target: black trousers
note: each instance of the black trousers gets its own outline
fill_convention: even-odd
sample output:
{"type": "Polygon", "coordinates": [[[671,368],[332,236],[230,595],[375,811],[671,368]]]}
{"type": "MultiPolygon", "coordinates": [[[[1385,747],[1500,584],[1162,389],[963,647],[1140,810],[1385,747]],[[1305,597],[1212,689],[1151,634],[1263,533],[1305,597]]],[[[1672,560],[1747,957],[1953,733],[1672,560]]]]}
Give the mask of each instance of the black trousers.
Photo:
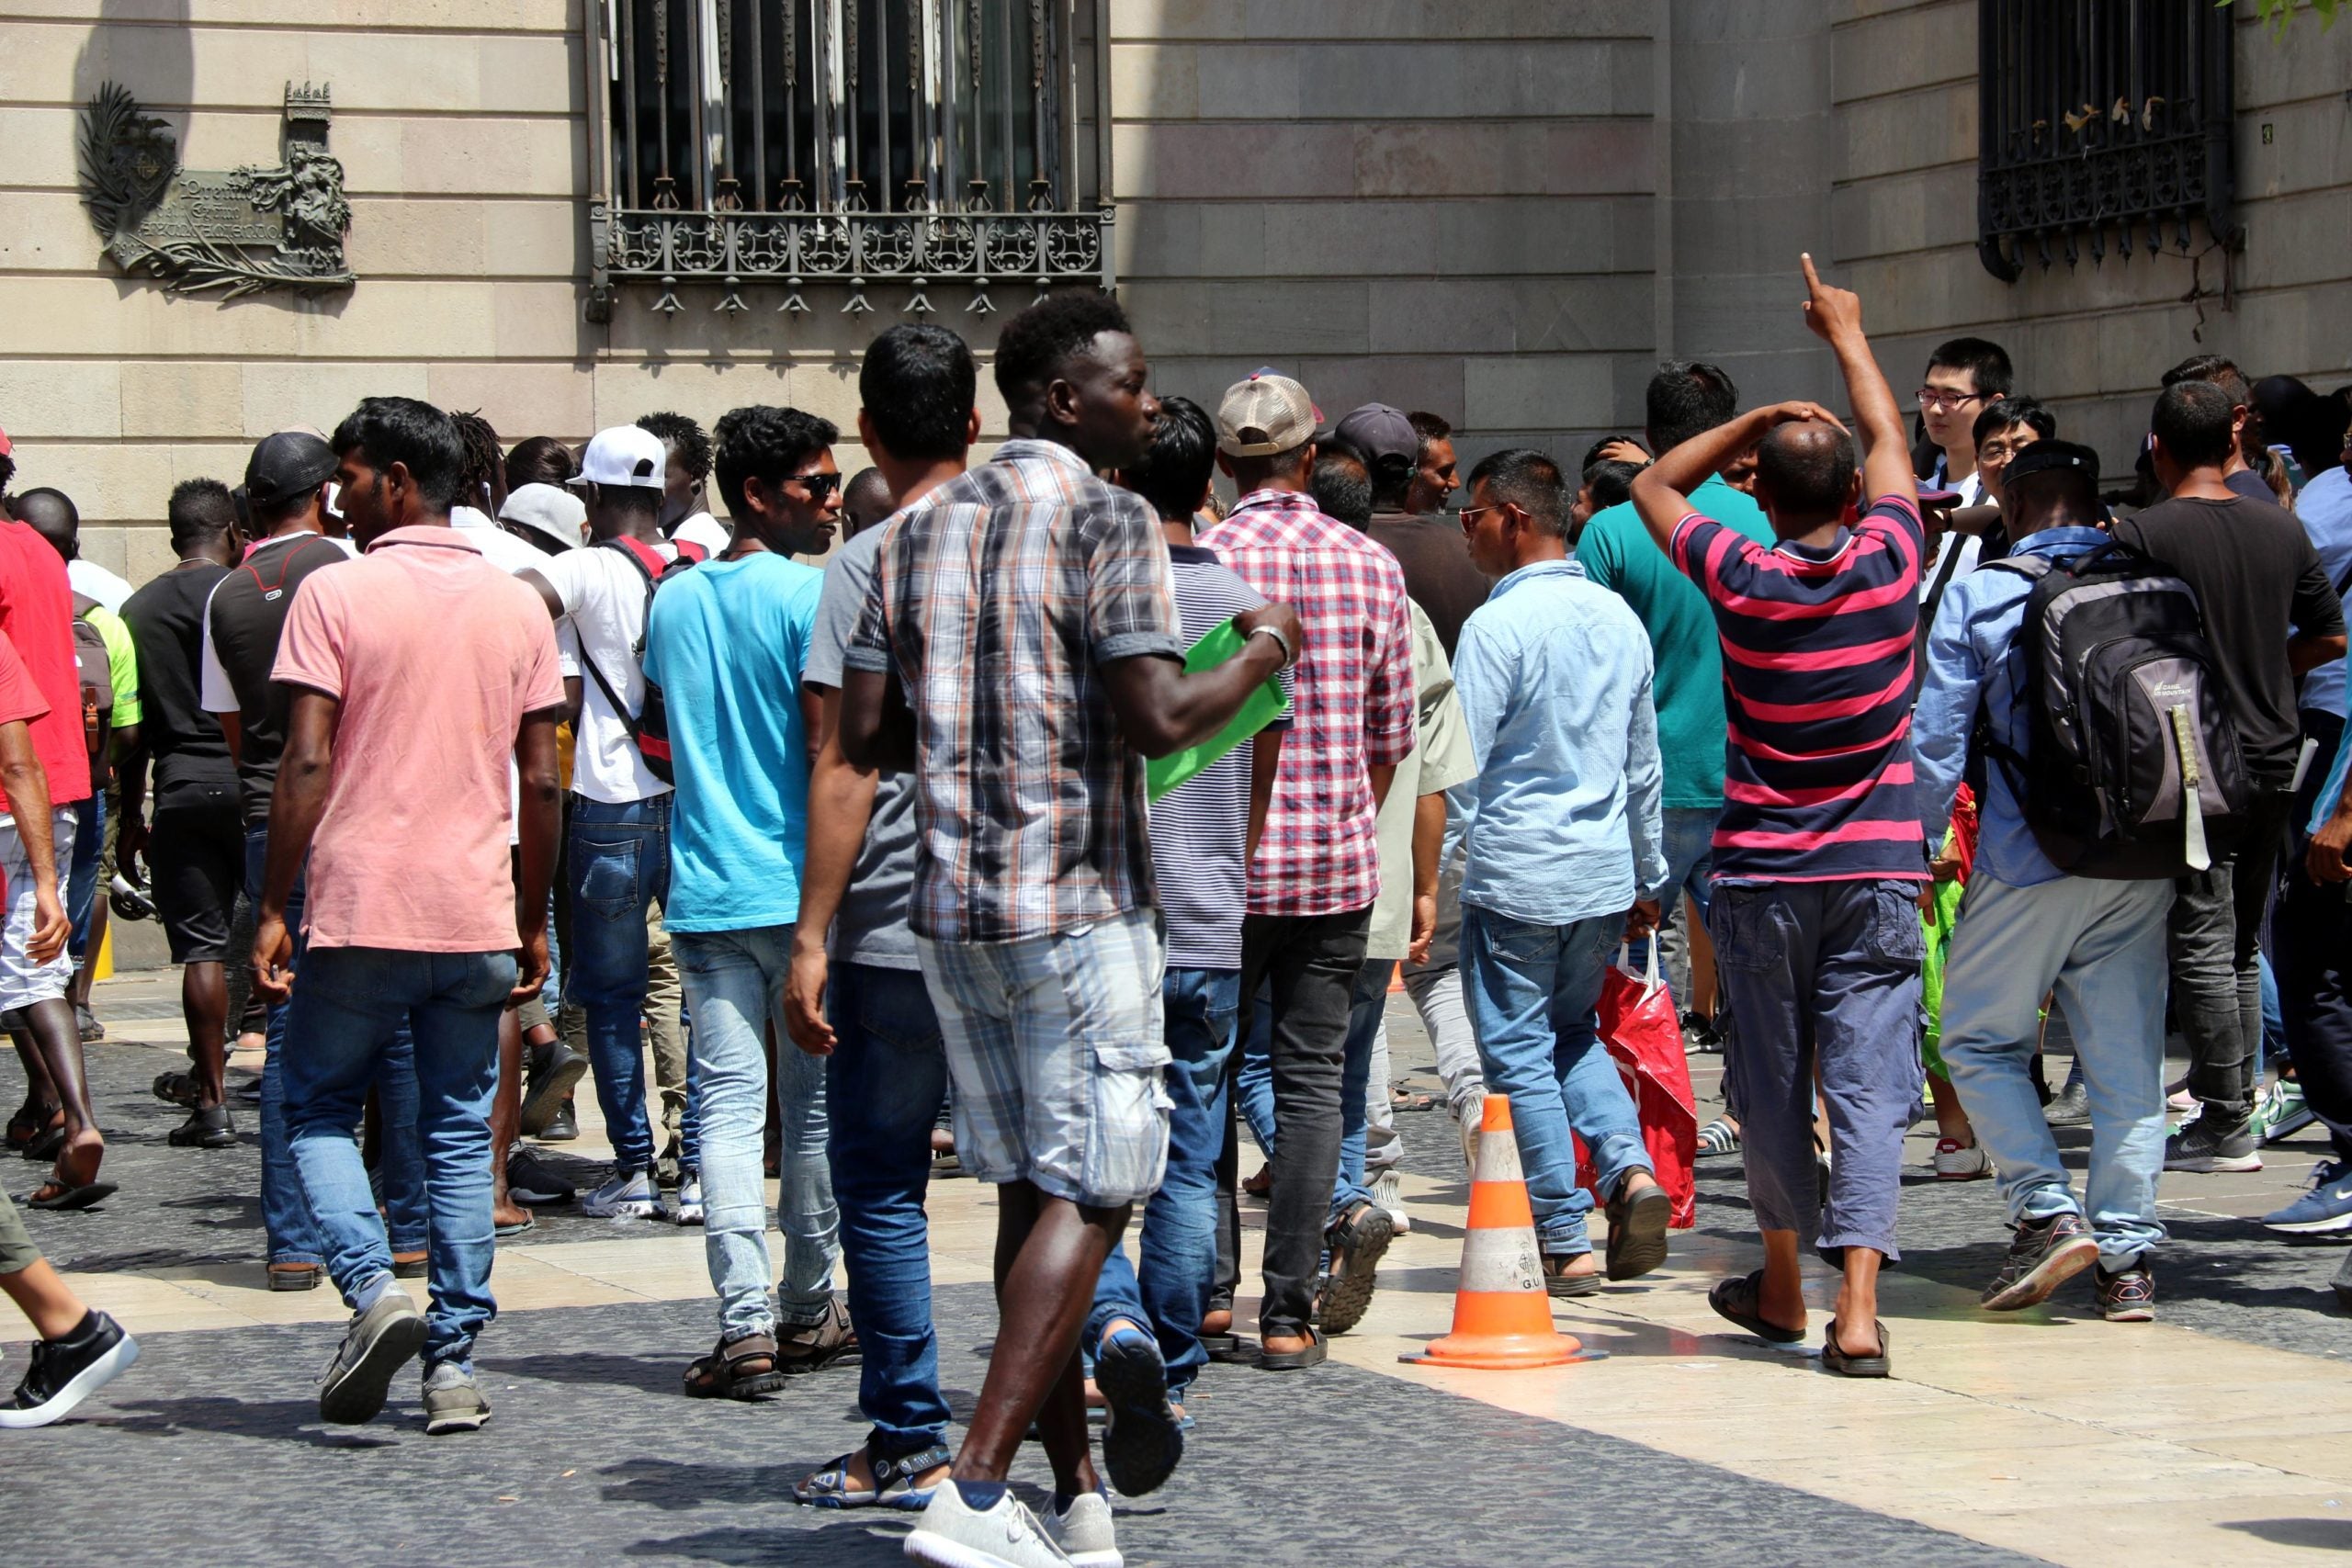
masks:
{"type": "Polygon", "coordinates": [[[2352,1159],[2352,884],[2317,884],[2310,878],[2303,861],[2308,838],[2299,833],[2286,868],[2284,893],[2273,926],[2282,1015],[2298,1077],[2311,1110],[2330,1130],[2338,1159],[2352,1159]]]}

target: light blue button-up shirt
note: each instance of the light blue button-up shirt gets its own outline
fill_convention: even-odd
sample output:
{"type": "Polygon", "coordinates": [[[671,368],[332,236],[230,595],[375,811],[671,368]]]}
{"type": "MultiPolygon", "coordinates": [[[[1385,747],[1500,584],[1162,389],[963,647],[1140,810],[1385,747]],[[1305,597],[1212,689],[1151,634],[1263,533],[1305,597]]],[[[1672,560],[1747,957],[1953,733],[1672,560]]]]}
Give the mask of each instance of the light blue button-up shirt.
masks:
{"type": "Polygon", "coordinates": [[[1577,562],[1563,560],[1529,565],[1504,577],[1464,624],[1454,659],[1455,686],[1479,769],[1464,832],[1466,852],[1463,901],[1521,921],[1555,925],[1623,911],[1667,880],[1660,826],[1662,774],[1652,694],[1654,669],[1649,637],[1621,598],[1589,581],[1577,562]]]}
{"type": "MultiPolygon", "coordinates": [[[[1981,698],[1991,737],[2022,755],[2030,749],[2030,716],[2018,711],[2017,689],[2025,674],[2025,657],[2018,643],[2033,581],[2017,572],[1982,568],[1952,581],[1944,593],[1927,644],[1925,678],[1915,711],[1912,743],[1926,836],[1931,845],[1942,846],[1981,698]]],[[[2002,764],[1988,758],[1976,863],[1996,880],[2019,888],[2052,881],[2064,875],[2038,848],[2002,764]]],[[[2081,525],[2045,529],[2016,543],[2009,554],[2057,559],[2075,558],[2107,542],[2103,531],[2081,525]]]]}

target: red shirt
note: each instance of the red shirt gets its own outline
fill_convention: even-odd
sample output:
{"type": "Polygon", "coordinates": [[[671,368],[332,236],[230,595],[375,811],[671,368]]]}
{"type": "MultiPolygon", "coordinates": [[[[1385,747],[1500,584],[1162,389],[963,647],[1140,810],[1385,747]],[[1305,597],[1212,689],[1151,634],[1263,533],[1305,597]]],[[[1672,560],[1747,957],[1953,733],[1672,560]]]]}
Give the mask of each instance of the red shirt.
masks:
{"type": "MultiPolygon", "coordinates": [[[[46,772],[53,807],[88,800],[93,791],[83,717],[79,669],[74,642],[72,592],[62,557],[27,524],[0,520],[0,634],[8,639],[49,709],[29,725],[34,750],[46,772]]],[[[0,795],[0,810],[7,809],[5,795],[0,795]]]]}
{"type": "Polygon", "coordinates": [[[21,720],[35,720],[47,713],[50,707],[10,643],[0,637],[0,726],[21,720]]]}

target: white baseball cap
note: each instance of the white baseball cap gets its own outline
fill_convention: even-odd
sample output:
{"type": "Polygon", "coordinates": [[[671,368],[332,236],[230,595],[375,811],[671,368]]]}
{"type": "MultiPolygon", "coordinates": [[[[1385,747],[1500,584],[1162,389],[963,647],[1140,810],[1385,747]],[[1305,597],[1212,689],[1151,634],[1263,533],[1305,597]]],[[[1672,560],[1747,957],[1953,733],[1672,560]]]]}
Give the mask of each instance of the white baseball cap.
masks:
{"type": "Polygon", "coordinates": [[[583,453],[582,471],[567,482],[575,488],[593,484],[662,490],[665,486],[667,450],[660,437],[633,424],[605,429],[594,437],[583,453]]]}
{"type": "Polygon", "coordinates": [[[585,506],[579,497],[548,483],[533,483],[512,490],[500,512],[499,520],[530,529],[562,550],[580,547],[586,523],[585,506]]]}

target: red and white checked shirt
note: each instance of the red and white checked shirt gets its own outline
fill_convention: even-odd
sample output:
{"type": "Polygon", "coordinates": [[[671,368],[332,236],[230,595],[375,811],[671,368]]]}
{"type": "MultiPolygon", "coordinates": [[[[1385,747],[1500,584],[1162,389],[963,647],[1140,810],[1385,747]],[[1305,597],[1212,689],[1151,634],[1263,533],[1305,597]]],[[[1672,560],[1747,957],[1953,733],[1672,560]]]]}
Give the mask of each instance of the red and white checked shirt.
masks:
{"type": "Polygon", "coordinates": [[[1255,915],[1321,915],[1371,907],[1380,893],[1379,858],[1369,768],[1393,766],[1411,752],[1416,741],[1415,692],[1407,589],[1396,558],[1368,536],[1320,513],[1308,495],[1261,490],[1243,498],[1225,520],[1195,536],[1256,592],[1295,609],[1306,634],[1293,678],[1294,721],[1283,746],[1279,773],[1249,882],[1248,909],[1255,915]]]}

